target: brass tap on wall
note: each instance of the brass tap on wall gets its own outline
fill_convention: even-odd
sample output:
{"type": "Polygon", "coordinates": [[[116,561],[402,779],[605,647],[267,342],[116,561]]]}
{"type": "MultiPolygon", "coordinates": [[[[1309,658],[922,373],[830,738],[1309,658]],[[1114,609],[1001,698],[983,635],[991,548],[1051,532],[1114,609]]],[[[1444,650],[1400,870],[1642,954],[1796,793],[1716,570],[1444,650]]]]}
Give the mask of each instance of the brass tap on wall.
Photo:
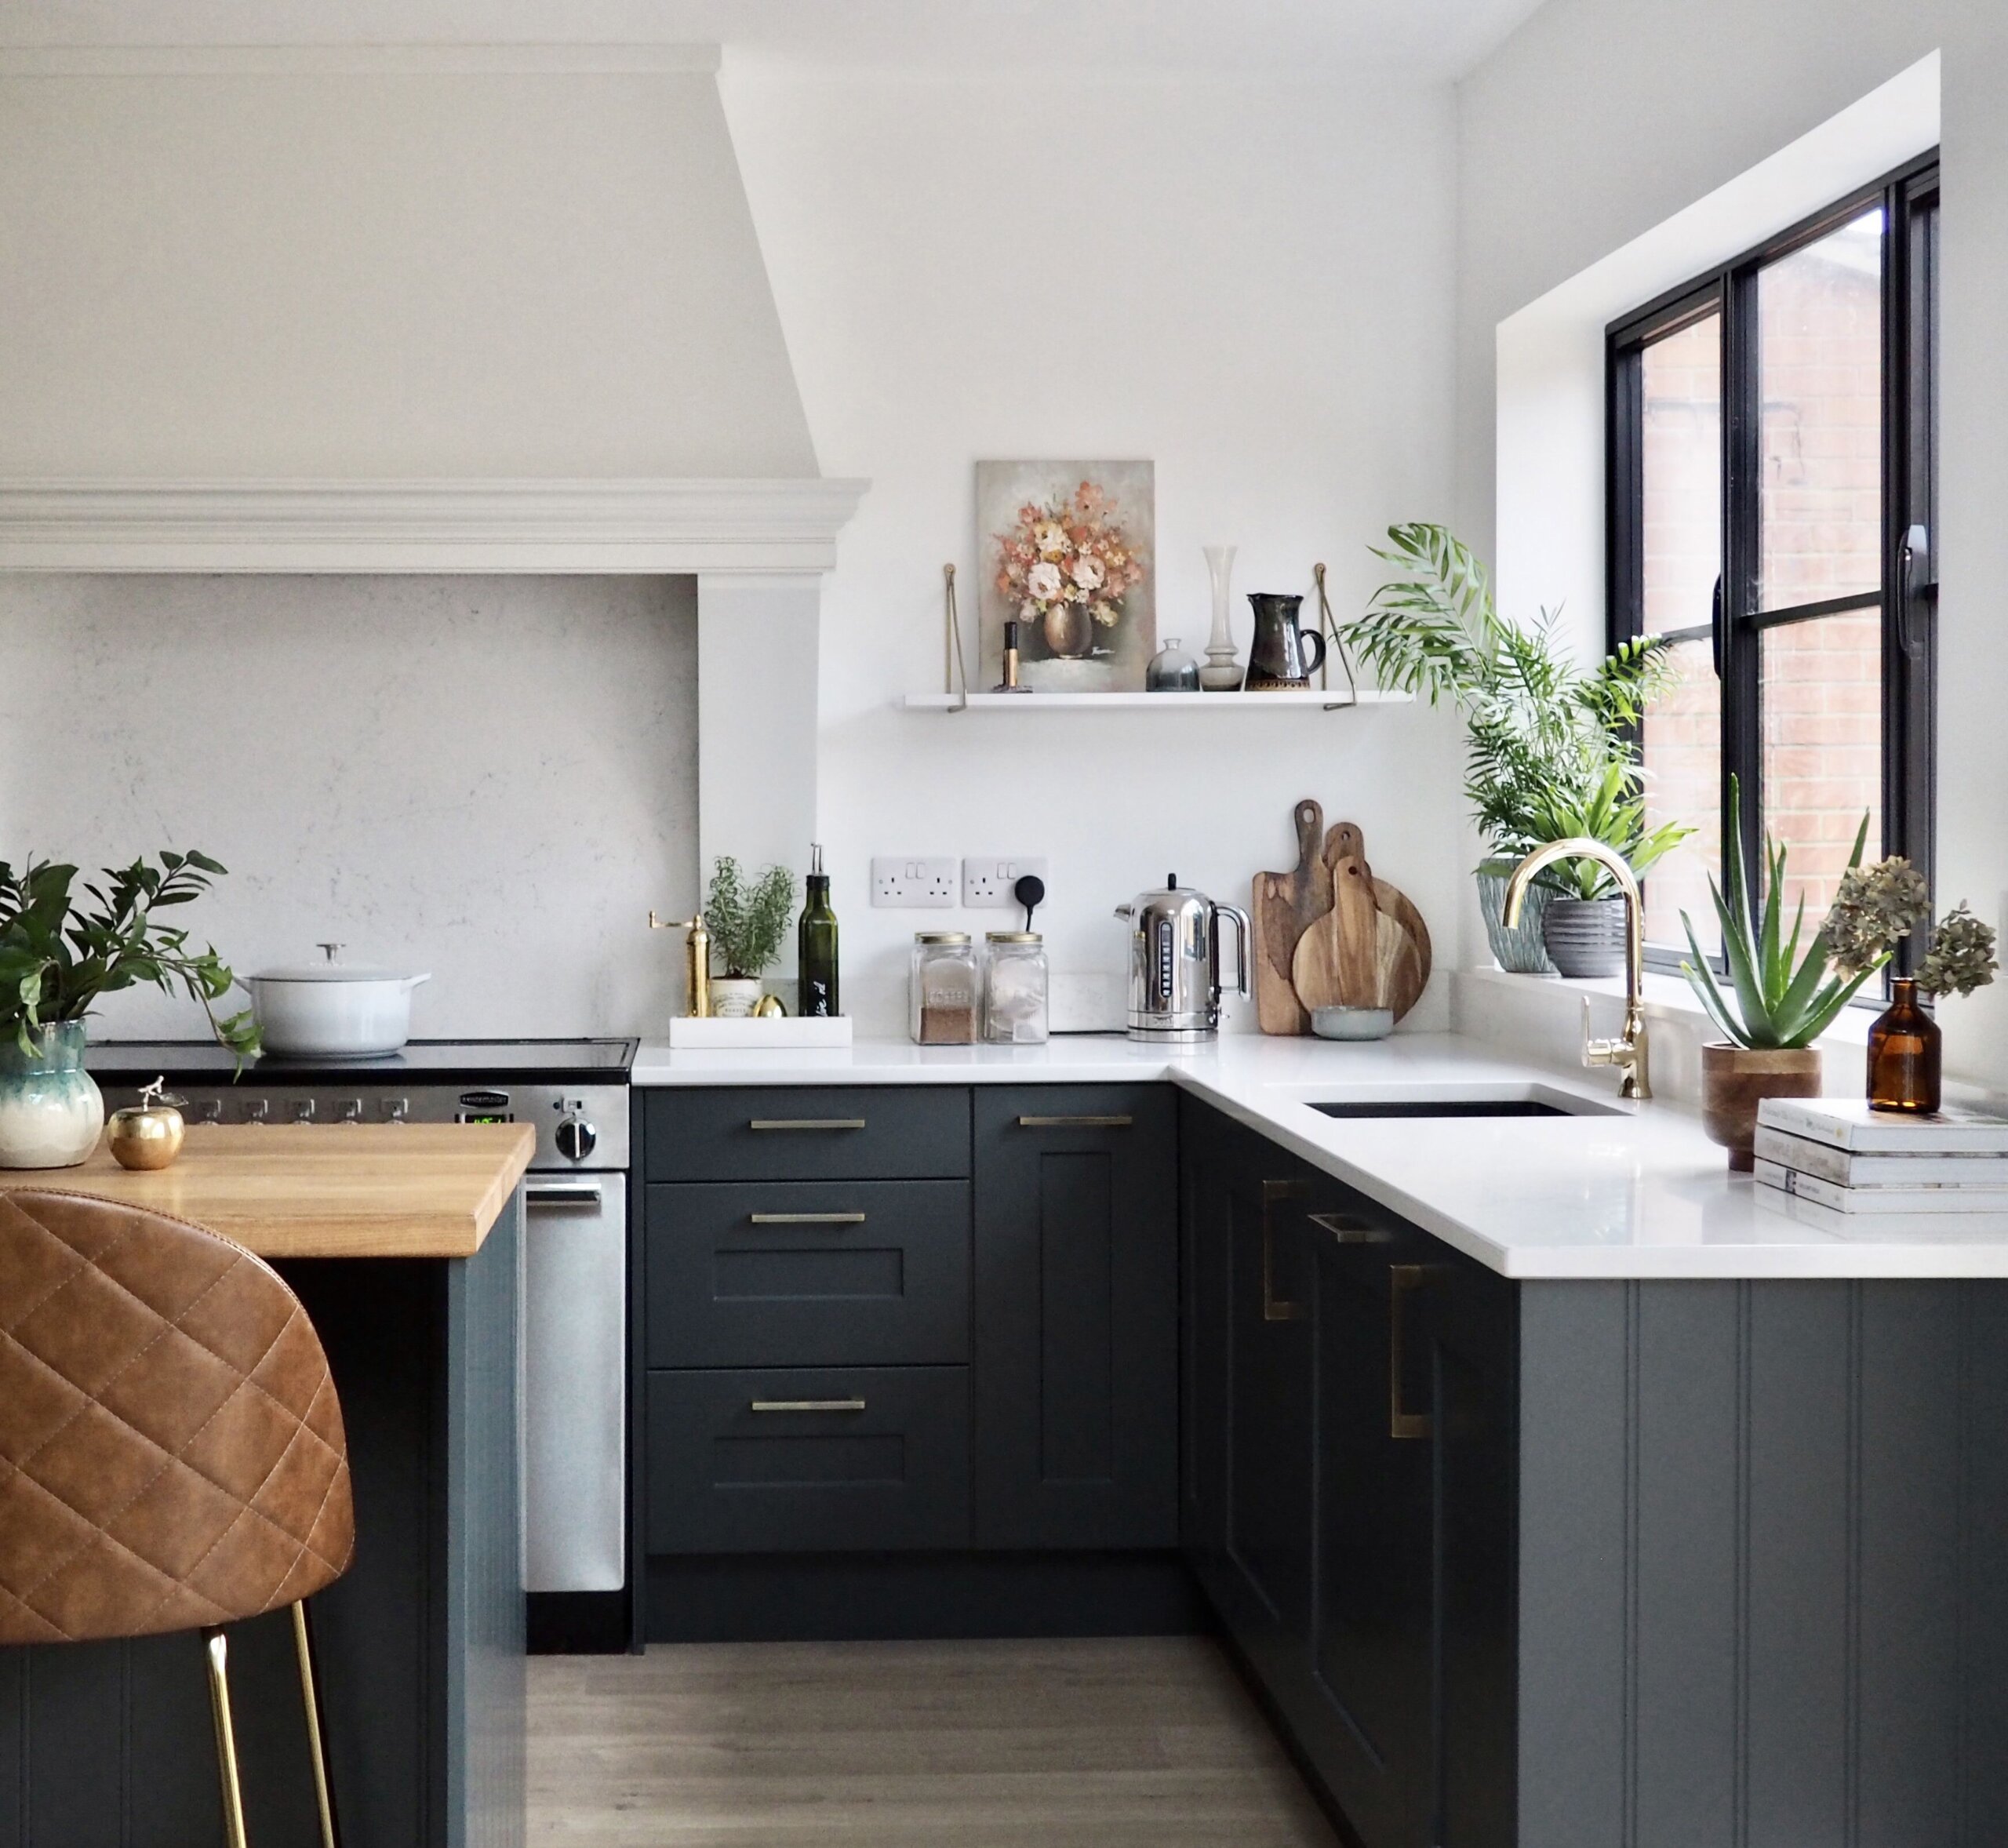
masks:
{"type": "Polygon", "coordinates": [[[649,929],[682,929],[689,932],[686,945],[686,1014],[690,1017],[709,1017],[711,1013],[709,980],[711,937],[701,910],[688,920],[661,920],[652,909],[648,918],[649,929]]]}

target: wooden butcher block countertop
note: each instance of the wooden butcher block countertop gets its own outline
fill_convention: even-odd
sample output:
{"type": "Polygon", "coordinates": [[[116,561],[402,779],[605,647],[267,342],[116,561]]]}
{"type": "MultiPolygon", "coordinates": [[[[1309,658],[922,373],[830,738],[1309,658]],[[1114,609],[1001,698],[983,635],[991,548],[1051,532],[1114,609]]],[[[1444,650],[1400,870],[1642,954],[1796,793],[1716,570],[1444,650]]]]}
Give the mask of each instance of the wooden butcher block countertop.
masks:
{"type": "Polygon", "coordinates": [[[103,1142],[82,1166],[61,1170],[0,1170],[0,1189],[45,1188],[93,1194],[196,1222],[267,1257],[465,1257],[475,1253],[507,1203],[534,1151],[534,1133],[528,1125],[338,1125],[316,1126],[192,1125],[180,1156],[170,1167],[151,1173],[118,1167],[103,1142]]]}

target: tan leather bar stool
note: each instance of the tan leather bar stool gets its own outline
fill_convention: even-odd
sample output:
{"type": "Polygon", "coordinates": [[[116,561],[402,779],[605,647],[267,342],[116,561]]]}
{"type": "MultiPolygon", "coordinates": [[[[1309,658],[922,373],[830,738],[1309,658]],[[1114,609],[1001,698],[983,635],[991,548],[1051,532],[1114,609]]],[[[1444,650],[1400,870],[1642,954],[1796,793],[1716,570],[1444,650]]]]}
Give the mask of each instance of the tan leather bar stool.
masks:
{"type": "Polygon", "coordinates": [[[305,1599],[347,1570],[355,1544],[351,1485],[340,1409],[321,1342],[293,1290],[263,1260],[217,1235],[186,1222],[84,1195],[24,1190],[0,1195],[0,1646],[81,1642],[201,1628],[205,1641],[229,1848],[246,1845],[229,1699],[225,1624],[289,1605],[324,1845],[337,1848],[305,1599]]]}

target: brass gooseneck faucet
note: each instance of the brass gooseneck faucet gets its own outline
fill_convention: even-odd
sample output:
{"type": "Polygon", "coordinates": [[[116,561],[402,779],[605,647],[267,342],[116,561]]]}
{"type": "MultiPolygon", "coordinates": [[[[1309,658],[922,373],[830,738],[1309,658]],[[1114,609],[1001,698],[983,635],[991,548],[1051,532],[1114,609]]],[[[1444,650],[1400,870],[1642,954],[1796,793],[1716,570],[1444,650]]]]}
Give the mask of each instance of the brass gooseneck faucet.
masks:
{"type": "Polygon", "coordinates": [[[1625,906],[1627,1007],[1621,1034],[1617,1039],[1593,1039],[1588,1034],[1590,1001],[1584,996],[1583,1063],[1588,1066],[1614,1065],[1623,1071],[1621,1097],[1642,1100],[1650,1099],[1649,1037],[1642,1009],[1643,937],[1642,899],[1635,879],[1624,858],[1604,843],[1582,836],[1548,842],[1522,860],[1508,878],[1502,918],[1508,929],[1518,926],[1527,892],[1538,873],[1559,860],[1593,860],[1611,872],[1625,906]]]}

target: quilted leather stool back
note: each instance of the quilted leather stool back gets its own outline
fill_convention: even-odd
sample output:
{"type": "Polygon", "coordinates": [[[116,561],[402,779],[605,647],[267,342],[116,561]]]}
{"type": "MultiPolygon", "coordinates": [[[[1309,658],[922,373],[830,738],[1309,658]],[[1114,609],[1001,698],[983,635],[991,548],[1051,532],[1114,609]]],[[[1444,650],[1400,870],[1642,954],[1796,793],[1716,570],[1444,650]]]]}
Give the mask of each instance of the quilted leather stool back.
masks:
{"type": "Polygon", "coordinates": [[[0,1645],[132,1636],[235,1621],[307,1597],[346,1570],[355,1544],[350,1478],[340,1406],[322,1345],[294,1293],[267,1264],[237,1245],[194,1224],[91,1196],[46,1191],[0,1192],[0,1645]]]}

